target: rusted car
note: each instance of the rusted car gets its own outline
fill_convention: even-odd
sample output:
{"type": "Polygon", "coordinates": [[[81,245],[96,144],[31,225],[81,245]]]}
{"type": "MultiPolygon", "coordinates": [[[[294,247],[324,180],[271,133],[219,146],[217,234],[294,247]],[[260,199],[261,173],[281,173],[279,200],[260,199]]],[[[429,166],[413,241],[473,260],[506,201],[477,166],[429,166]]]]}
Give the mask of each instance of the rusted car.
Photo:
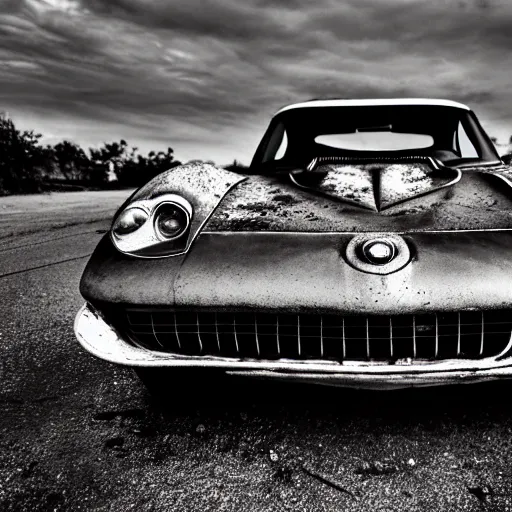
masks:
{"type": "Polygon", "coordinates": [[[185,164],[163,173],[135,192],[116,213],[110,232],[101,240],[82,275],[81,292],[86,301],[75,320],[75,332],[82,347],[101,359],[135,368],[149,387],[161,386],[161,375],[197,375],[213,369],[228,374],[366,388],[387,388],[482,381],[512,376],[512,170],[500,158],[474,113],[467,106],[447,100],[404,99],[396,100],[314,100],[285,107],[273,117],[247,172],[241,175],[204,163],[185,164]]]}

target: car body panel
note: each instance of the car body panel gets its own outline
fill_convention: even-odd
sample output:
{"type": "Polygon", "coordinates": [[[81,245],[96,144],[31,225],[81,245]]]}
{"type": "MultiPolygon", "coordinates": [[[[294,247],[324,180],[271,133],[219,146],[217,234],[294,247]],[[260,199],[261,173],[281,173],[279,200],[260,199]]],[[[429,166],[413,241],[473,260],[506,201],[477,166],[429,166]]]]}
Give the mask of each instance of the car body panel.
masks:
{"type": "Polygon", "coordinates": [[[144,261],[119,255],[107,239],[102,242],[88,264],[81,283],[81,292],[88,301],[188,308],[192,310],[214,309],[241,310],[272,310],[295,313],[310,309],[318,312],[366,314],[390,314],[453,310],[505,308],[512,305],[512,287],[495,286],[512,276],[512,230],[427,233],[411,233],[402,235],[412,249],[414,259],[402,269],[388,275],[369,274],[355,269],[344,259],[344,249],[354,234],[344,233],[204,233],[196,240],[193,251],[184,257],[144,261]],[[144,272],[144,286],[140,286],[140,272],[144,272]]]}
{"type": "Polygon", "coordinates": [[[410,198],[380,212],[358,207],[340,198],[327,197],[314,189],[306,190],[297,187],[288,176],[248,176],[247,180],[237,185],[221,202],[205,226],[204,231],[271,231],[312,232],[393,232],[512,228],[512,188],[501,179],[502,170],[494,172],[488,170],[482,171],[462,171],[460,181],[446,188],[436,189],[418,198],[414,190],[410,198]]]}

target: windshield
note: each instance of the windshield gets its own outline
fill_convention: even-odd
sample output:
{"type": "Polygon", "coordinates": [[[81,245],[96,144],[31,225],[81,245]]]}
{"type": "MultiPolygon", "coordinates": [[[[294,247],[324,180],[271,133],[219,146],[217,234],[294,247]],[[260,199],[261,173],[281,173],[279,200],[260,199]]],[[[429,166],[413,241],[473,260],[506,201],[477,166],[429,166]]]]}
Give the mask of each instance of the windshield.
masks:
{"type": "Polygon", "coordinates": [[[254,157],[252,167],[267,165],[305,167],[313,158],[323,156],[388,156],[416,155],[431,156],[450,166],[473,165],[484,162],[498,162],[499,158],[490,140],[481,127],[473,113],[459,108],[444,106],[418,105],[387,106],[309,107],[286,110],[274,117],[254,157]]]}

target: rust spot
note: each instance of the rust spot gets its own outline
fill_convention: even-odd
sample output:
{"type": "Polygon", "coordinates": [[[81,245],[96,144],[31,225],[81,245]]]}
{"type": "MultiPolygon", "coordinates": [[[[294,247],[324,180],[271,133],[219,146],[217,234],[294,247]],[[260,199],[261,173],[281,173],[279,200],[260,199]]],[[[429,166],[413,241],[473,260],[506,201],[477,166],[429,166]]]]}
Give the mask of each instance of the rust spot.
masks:
{"type": "MultiPolygon", "coordinates": [[[[490,181],[479,173],[469,172],[463,174],[462,179],[450,188],[433,192],[390,207],[380,212],[373,211],[309,190],[300,189],[285,177],[281,179],[268,176],[252,176],[232,190],[221,202],[204,229],[211,230],[244,231],[259,230],[324,232],[329,231],[358,232],[379,231],[385,232],[504,228],[512,228],[512,196],[499,180],[490,181]]],[[[410,178],[413,183],[423,183],[417,175],[410,178]]]]}

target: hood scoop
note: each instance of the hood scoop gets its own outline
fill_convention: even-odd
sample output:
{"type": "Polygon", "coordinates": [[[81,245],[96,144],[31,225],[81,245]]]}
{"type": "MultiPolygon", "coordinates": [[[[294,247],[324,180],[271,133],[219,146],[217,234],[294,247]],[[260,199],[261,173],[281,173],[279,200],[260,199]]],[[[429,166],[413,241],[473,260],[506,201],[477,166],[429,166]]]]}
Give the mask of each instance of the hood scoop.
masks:
{"type": "Polygon", "coordinates": [[[455,184],[460,180],[462,174],[459,170],[446,167],[433,158],[418,156],[416,157],[394,157],[362,158],[336,157],[319,157],[314,159],[303,172],[290,174],[290,178],[294,184],[309,191],[313,191],[332,198],[378,212],[395,205],[455,184]]]}

